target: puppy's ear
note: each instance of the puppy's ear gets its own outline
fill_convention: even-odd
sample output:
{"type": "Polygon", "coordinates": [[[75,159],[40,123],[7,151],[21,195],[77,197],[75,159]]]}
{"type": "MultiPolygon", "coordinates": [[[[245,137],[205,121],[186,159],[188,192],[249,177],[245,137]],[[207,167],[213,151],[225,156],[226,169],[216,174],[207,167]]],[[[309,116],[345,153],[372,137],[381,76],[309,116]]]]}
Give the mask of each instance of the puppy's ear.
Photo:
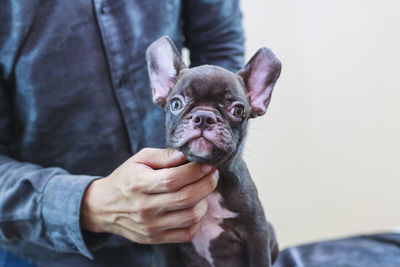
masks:
{"type": "Polygon", "coordinates": [[[251,108],[251,116],[256,117],[264,114],[266,111],[270,101],[273,88],[281,72],[281,63],[269,48],[264,47],[260,49],[238,73],[242,78],[247,90],[247,96],[249,97],[251,108]]]}
{"type": "Polygon", "coordinates": [[[164,36],[151,44],[146,51],[146,57],[152,90],[153,96],[153,102],[159,105],[164,106],[168,95],[176,83],[176,78],[180,71],[186,67],[180,56],[178,51],[172,41],[166,36],[164,36]]]}

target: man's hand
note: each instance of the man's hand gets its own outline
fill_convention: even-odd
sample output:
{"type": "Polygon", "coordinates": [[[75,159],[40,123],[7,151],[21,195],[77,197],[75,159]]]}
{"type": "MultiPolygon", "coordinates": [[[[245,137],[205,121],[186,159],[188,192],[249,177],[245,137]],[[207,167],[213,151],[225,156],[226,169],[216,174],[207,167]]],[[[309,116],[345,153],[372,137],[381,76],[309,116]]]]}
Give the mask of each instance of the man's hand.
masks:
{"type": "Polygon", "coordinates": [[[215,190],[219,174],[216,169],[208,165],[197,163],[190,163],[182,165],[186,159],[183,153],[168,149],[155,149],[147,148],[140,151],[129,159],[108,176],[102,179],[96,180],[89,186],[84,196],[81,211],[81,222],[84,229],[99,233],[106,232],[120,235],[137,243],[150,244],[185,242],[192,240],[200,226],[200,221],[207,211],[207,201],[205,197],[215,190]]]}

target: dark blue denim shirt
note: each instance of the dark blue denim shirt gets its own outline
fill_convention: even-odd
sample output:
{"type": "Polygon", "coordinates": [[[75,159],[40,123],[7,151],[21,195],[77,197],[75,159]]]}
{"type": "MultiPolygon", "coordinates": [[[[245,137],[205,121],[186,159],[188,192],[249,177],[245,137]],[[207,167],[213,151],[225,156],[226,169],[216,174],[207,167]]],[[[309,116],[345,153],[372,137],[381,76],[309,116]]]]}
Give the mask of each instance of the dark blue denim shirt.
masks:
{"type": "Polygon", "coordinates": [[[43,1],[1,0],[0,5],[0,247],[42,266],[150,266],[151,255],[149,247],[136,244],[116,236],[106,238],[84,231],[80,228],[80,206],[82,197],[89,183],[98,178],[105,176],[143,147],[164,147],[164,124],[163,111],[152,103],[144,53],[149,43],[164,35],[169,35],[179,49],[185,46],[191,50],[191,65],[214,64],[235,71],[243,65],[243,38],[239,0],[91,0],[47,0],[43,1]]]}

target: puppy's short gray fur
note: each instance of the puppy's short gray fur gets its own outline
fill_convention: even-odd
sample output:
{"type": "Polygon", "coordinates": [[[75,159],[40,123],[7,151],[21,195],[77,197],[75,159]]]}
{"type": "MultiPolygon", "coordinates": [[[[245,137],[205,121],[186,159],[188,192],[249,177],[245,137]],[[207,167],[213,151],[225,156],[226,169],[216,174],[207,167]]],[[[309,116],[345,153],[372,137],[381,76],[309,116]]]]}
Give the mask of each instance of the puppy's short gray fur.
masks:
{"type": "Polygon", "coordinates": [[[200,255],[194,246],[194,242],[156,246],[156,266],[262,266],[270,266],[278,254],[278,247],[272,226],[267,222],[256,189],[245,164],[238,152],[246,132],[248,120],[264,114],[270,102],[272,90],[280,74],[281,64],[269,48],[261,48],[237,74],[219,67],[208,65],[191,68],[186,67],[172,41],[167,37],[163,37],[150,45],[146,52],[146,56],[153,93],[153,102],[165,108],[166,116],[167,146],[184,152],[190,161],[212,164],[218,168],[220,176],[216,191],[221,198],[218,204],[224,209],[238,215],[231,218],[224,218],[219,225],[224,231],[208,243],[208,256],[200,255]]]}

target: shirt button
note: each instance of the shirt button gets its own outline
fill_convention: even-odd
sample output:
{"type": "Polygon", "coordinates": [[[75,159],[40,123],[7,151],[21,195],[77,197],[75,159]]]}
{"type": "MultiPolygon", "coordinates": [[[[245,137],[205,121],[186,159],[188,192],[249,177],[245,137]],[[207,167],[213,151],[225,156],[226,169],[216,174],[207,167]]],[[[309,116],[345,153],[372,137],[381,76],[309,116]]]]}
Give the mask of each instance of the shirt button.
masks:
{"type": "Polygon", "coordinates": [[[119,79],[118,84],[118,88],[120,89],[124,87],[124,81],[121,77],[121,79],[119,79]]]}
{"type": "Polygon", "coordinates": [[[105,14],[107,11],[107,10],[106,6],[103,2],[100,7],[100,12],[101,14],[105,14]]]}

